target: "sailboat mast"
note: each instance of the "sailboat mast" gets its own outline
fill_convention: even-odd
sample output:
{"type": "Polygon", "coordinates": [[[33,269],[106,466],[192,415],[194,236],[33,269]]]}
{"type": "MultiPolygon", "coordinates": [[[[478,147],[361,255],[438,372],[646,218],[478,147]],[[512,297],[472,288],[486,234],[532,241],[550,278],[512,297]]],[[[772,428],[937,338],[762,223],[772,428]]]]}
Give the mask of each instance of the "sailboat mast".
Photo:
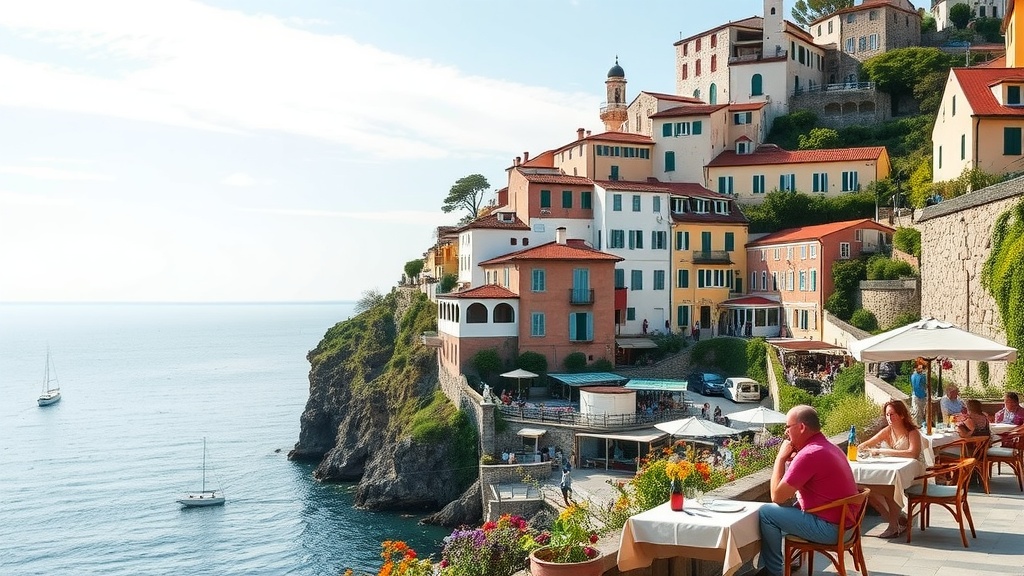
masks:
{"type": "Polygon", "coordinates": [[[202,492],[205,492],[205,480],[206,458],[206,439],[204,436],[204,440],[203,463],[203,467],[202,488],[202,492]]]}

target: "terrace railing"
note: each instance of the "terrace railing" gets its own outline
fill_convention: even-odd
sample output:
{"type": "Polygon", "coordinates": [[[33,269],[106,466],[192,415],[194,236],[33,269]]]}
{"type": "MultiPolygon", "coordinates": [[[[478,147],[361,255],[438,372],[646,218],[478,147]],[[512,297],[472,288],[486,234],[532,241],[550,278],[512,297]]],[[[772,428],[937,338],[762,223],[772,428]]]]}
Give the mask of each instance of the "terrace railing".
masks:
{"type": "Polygon", "coordinates": [[[572,407],[561,406],[519,405],[515,403],[508,405],[501,404],[497,407],[504,419],[511,421],[560,424],[596,430],[626,430],[679,419],[694,415],[692,403],[686,402],[681,408],[657,411],[652,414],[642,413],[612,414],[581,414],[572,407]]]}

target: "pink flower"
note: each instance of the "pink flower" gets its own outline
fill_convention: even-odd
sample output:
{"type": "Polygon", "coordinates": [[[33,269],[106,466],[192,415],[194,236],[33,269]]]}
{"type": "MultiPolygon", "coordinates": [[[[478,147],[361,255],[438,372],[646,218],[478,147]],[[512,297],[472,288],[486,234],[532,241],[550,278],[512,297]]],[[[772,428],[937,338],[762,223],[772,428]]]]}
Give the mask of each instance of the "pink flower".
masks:
{"type": "Polygon", "coordinates": [[[599,552],[595,549],[589,546],[585,547],[584,548],[584,554],[589,558],[593,559],[593,558],[597,557],[598,553],[599,552]]]}
{"type": "Polygon", "coordinates": [[[592,544],[597,542],[599,538],[598,538],[597,534],[591,534],[589,538],[590,543],[592,543],[592,544]]]}
{"type": "Polygon", "coordinates": [[[448,566],[448,562],[446,559],[442,559],[440,563],[440,567],[443,568],[444,568],[448,566]]]}

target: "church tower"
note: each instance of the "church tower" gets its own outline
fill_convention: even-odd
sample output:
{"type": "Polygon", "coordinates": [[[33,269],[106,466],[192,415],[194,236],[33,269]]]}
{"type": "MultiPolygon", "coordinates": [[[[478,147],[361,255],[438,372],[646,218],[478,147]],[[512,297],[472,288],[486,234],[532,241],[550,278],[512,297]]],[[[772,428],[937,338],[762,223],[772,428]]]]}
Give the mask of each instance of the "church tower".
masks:
{"type": "Polygon", "coordinates": [[[607,132],[618,132],[623,130],[623,125],[628,119],[625,89],[626,83],[625,74],[616,57],[615,64],[608,72],[606,83],[606,101],[600,112],[600,117],[607,132]]]}
{"type": "Polygon", "coordinates": [[[764,0],[763,33],[762,57],[767,58],[778,56],[786,49],[786,44],[784,40],[784,27],[783,0],[764,0]]]}

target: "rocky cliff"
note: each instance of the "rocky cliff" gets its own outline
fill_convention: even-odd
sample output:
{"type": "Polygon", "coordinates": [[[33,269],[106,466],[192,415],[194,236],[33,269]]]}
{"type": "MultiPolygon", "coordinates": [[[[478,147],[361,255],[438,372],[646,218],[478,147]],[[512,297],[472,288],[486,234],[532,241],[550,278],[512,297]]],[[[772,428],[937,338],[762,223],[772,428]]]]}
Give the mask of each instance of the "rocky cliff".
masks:
{"type": "Polygon", "coordinates": [[[374,509],[403,510],[436,510],[458,498],[477,478],[476,432],[464,417],[439,393],[435,351],[420,344],[421,332],[436,329],[436,308],[419,292],[396,289],[365,311],[330,328],[318,346],[307,355],[311,365],[309,398],[301,418],[300,436],[288,459],[318,461],[314,476],[321,481],[357,481],[356,506],[374,509]]]}

